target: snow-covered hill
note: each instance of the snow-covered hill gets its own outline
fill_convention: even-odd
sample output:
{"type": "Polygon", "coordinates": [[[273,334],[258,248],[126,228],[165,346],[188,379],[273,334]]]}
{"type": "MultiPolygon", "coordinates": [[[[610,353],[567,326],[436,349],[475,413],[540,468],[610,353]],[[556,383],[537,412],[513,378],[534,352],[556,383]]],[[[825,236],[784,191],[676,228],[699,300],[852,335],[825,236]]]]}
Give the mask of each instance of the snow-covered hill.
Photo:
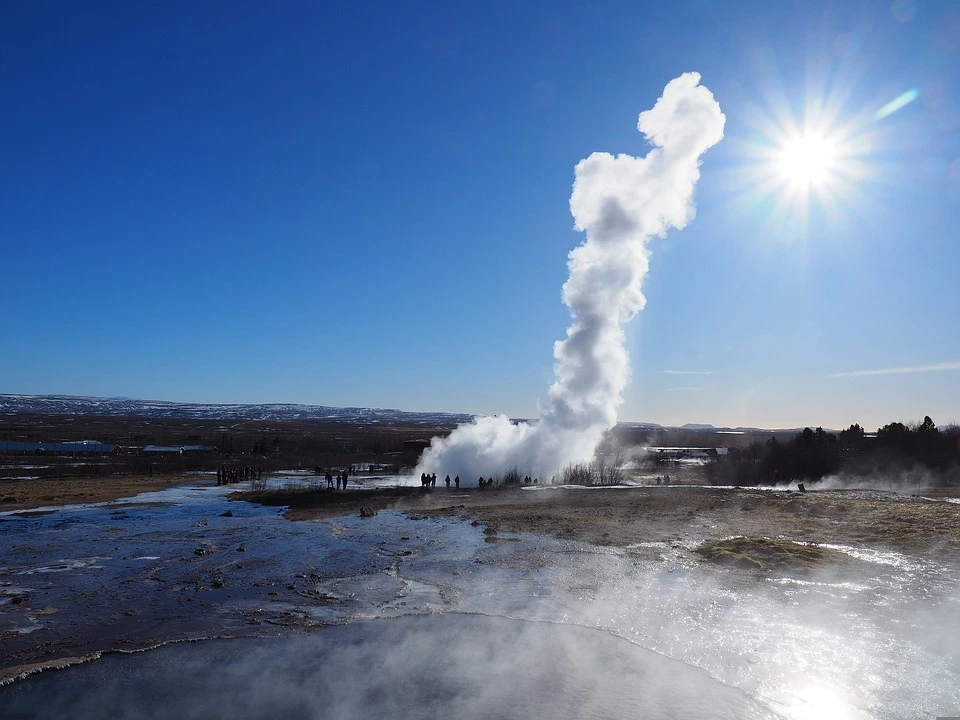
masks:
{"type": "Polygon", "coordinates": [[[407,412],[394,409],[352,408],[289,404],[203,404],[137,400],[126,398],[101,398],[53,395],[33,396],[0,394],[0,415],[36,414],[122,416],[162,418],[211,419],[238,421],[251,420],[292,421],[304,420],[364,424],[412,424],[434,426],[450,426],[471,420],[472,415],[435,412],[407,412]]]}

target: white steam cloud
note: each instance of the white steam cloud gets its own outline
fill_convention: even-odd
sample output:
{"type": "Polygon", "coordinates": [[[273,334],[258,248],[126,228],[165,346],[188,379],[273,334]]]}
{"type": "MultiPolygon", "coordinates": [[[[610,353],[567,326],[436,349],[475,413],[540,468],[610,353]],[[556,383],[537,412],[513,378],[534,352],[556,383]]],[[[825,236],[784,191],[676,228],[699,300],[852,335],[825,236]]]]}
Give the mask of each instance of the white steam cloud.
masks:
{"type": "Polygon", "coordinates": [[[700,84],[700,74],[691,71],[669,82],[653,108],[639,114],[638,127],[653,147],[644,158],[596,152],[577,164],[570,207],[576,229],[586,233],[586,240],[568,255],[569,277],[563,287],[563,298],[573,317],[565,339],[554,344],[555,379],[539,422],[514,424],[504,415],[483,417],[461,426],[445,438],[434,438],[415,471],[459,474],[466,483],[513,468],[546,478],[567,464],[591,459],[604,433],[616,424],[617,412],[630,373],[622,326],[645,306],[642,283],[648,271],[649,239],[663,236],[672,228],[682,228],[694,217],[693,194],[699,175],[699,156],[722,139],[725,118],[711,92],[700,84]]]}

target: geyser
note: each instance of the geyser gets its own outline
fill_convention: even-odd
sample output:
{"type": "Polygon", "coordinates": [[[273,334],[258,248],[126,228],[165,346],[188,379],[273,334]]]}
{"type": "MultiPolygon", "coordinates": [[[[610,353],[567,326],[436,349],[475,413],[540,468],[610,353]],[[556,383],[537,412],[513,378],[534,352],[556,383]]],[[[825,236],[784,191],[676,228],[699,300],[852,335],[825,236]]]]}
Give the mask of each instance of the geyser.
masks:
{"type": "Polygon", "coordinates": [[[422,456],[416,473],[460,474],[468,482],[513,468],[547,478],[567,464],[591,459],[605,432],[615,426],[623,390],[629,379],[629,364],[622,326],[644,307],[642,284],[648,270],[649,239],[663,236],[672,228],[682,228],[694,217],[693,194],[699,175],[700,155],[722,139],[725,118],[711,92],[700,84],[700,74],[689,72],[669,82],[653,108],[639,114],[638,129],[654,147],[643,157],[595,152],[577,164],[570,206],[576,230],[586,232],[586,240],[568,255],[569,277],[563,287],[563,299],[573,317],[565,339],[554,343],[555,378],[539,422],[514,424],[504,415],[483,417],[455,429],[447,438],[435,438],[422,456]]]}

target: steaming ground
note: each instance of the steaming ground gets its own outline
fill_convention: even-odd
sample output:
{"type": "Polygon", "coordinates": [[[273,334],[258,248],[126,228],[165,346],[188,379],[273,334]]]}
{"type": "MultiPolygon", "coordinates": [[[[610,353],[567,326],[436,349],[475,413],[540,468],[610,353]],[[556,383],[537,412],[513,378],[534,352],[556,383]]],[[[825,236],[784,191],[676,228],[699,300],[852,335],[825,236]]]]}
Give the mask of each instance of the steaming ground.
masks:
{"type": "Polygon", "coordinates": [[[415,473],[459,474],[472,485],[479,476],[501,475],[514,467],[523,473],[549,478],[567,464],[590,461],[605,432],[615,426],[623,391],[630,377],[623,328],[645,305],[642,286],[649,267],[650,241],[674,229],[682,229],[694,217],[693,192],[700,175],[700,156],[722,139],[725,118],[711,92],[700,84],[700,75],[691,71],[669,82],[652,109],[640,113],[637,128],[653,147],[645,157],[596,152],[577,164],[570,206],[576,230],[586,232],[586,240],[568,255],[569,276],[563,287],[563,299],[573,317],[566,338],[554,344],[555,377],[539,422],[513,424],[506,416],[485,417],[461,426],[445,438],[435,438],[424,454],[415,473]]]}
{"type": "Polygon", "coordinates": [[[213,642],[185,647],[169,647],[136,657],[114,658],[66,673],[63,678],[43,676],[8,693],[5,717],[93,719],[102,717],[104,707],[116,708],[113,718],[287,718],[291,720],[318,718],[531,718],[688,718],[691,712],[701,717],[736,720],[766,719],[774,716],[738,690],[719,684],[701,670],[663,657],[599,631],[568,625],[543,624],[474,615],[443,615],[361,623],[327,629],[322,634],[280,642],[241,640],[213,642]]]}
{"type": "Polygon", "coordinates": [[[957,714],[960,703],[960,639],[953,619],[960,608],[960,570],[954,560],[960,544],[960,506],[870,491],[810,493],[797,499],[784,493],[691,488],[507,491],[382,491],[378,504],[362,493],[301,493],[298,510],[229,501],[225,489],[200,485],[141,496],[129,502],[0,515],[0,654],[6,667],[150,647],[172,640],[246,636],[274,637],[251,645],[174,645],[134,659],[124,656],[0,688],[0,708],[24,707],[24,717],[57,717],[56,708],[107,707],[118,716],[148,699],[155,717],[227,716],[235,692],[252,718],[287,688],[285,714],[295,717],[351,716],[400,703],[393,716],[475,715],[474,700],[515,718],[540,703],[562,718],[564,708],[579,708],[584,717],[684,717],[683,712],[712,717],[747,717],[822,718],[904,718],[957,714]],[[704,562],[692,551],[703,543],[736,534],[822,541],[841,561],[758,572],[704,562]],[[360,504],[381,508],[373,518],[359,518],[360,504]],[[703,714],[703,697],[718,711],[703,714]]]}

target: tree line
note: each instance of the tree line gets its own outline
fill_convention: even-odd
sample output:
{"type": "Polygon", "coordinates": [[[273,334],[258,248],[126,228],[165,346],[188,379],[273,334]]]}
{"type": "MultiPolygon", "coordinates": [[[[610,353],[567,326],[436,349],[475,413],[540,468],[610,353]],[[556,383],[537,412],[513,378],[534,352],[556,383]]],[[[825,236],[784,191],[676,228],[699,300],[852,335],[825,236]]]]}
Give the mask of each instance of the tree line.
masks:
{"type": "Polygon", "coordinates": [[[785,482],[814,482],[830,475],[904,477],[914,470],[923,470],[948,485],[960,481],[960,427],[952,426],[940,429],[928,415],[921,423],[909,426],[896,421],[883,426],[874,434],[869,434],[857,423],[838,433],[827,432],[822,428],[806,428],[790,441],[780,441],[775,437],[740,448],[731,448],[726,455],[714,458],[707,466],[707,477],[711,483],[728,485],[773,485],[785,482]]]}

